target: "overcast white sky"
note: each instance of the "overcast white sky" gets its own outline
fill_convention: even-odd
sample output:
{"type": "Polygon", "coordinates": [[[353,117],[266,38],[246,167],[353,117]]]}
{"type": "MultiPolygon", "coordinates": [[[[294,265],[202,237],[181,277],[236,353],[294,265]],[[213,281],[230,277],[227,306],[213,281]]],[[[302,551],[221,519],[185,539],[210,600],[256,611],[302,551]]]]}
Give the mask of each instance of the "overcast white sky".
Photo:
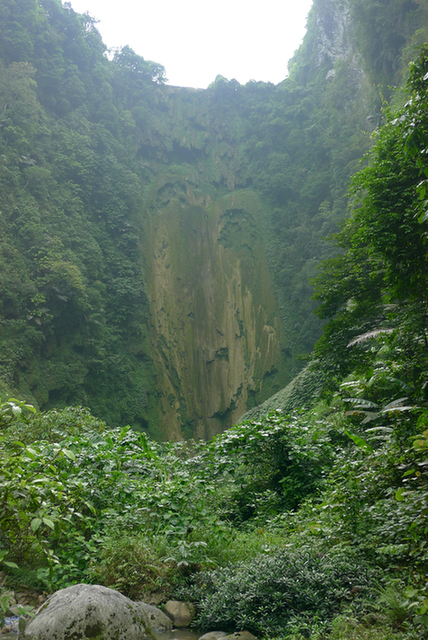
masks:
{"type": "Polygon", "coordinates": [[[75,11],[89,14],[99,20],[97,27],[107,48],[128,45],[147,60],[151,60],[164,65],[170,85],[205,88],[220,74],[230,80],[234,78],[243,84],[252,79],[277,84],[287,76],[287,63],[301,43],[305,31],[306,19],[313,0],[192,0],[69,0],[75,11]]]}

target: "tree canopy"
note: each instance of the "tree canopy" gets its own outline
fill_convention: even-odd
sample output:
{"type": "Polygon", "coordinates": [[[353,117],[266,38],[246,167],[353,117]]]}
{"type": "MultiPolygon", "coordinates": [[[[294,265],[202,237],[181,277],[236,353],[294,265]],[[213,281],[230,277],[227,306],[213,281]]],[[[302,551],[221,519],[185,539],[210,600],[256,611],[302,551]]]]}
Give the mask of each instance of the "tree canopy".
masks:
{"type": "Polygon", "coordinates": [[[351,216],[334,239],[343,253],[324,264],[321,275],[315,281],[316,297],[321,303],[318,309],[319,316],[328,322],[314,352],[337,380],[353,369],[370,366],[383,342],[394,354],[394,358],[405,382],[412,385],[415,394],[425,396],[427,374],[425,365],[428,347],[427,330],[427,282],[428,273],[426,197],[427,164],[426,141],[428,110],[428,46],[423,46],[418,59],[411,65],[408,85],[409,99],[399,111],[386,110],[385,123],[375,134],[375,142],[365,159],[367,166],[354,176],[350,191],[351,216]]]}

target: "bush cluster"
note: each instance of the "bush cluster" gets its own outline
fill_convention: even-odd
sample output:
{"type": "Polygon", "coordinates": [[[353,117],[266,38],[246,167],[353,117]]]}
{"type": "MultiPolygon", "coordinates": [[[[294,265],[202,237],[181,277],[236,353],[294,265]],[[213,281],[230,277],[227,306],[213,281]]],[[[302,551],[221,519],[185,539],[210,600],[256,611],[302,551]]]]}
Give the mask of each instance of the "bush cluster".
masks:
{"type": "Polygon", "coordinates": [[[329,620],[347,604],[369,597],[373,592],[373,587],[381,578],[380,570],[364,561],[358,554],[349,549],[339,549],[316,553],[312,550],[287,548],[267,554],[261,554],[249,561],[208,572],[196,574],[191,587],[182,591],[182,595],[200,603],[196,625],[203,630],[218,628],[233,631],[247,629],[257,634],[268,634],[274,636],[282,636],[288,627],[300,619],[329,620]]]}

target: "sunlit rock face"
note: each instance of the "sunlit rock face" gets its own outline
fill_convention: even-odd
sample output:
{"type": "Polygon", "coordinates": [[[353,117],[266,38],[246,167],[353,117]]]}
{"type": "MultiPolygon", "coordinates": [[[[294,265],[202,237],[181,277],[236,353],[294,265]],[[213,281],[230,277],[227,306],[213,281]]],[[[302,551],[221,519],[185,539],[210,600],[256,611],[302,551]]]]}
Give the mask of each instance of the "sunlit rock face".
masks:
{"type": "Polygon", "coordinates": [[[350,0],[317,0],[314,4],[313,9],[315,20],[315,49],[314,64],[315,68],[323,67],[327,69],[325,80],[331,80],[336,74],[336,63],[341,60],[347,64],[347,73],[352,79],[356,90],[360,90],[366,80],[361,57],[355,46],[355,23],[352,13],[350,0]]]}
{"type": "Polygon", "coordinates": [[[316,17],[316,32],[317,42],[316,65],[319,66],[329,64],[333,67],[335,62],[340,59],[346,59],[353,53],[353,49],[351,39],[351,32],[352,26],[350,4],[350,0],[324,0],[319,2],[315,5],[316,17]]]}
{"type": "Polygon", "coordinates": [[[147,226],[147,281],[151,310],[151,350],[155,357],[159,403],[165,435],[172,441],[185,437],[208,438],[231,426],[259,397],[268,396],[272,391],[269,387],[278,369],[280,357],[280,322],[265,254],[259,218],[260,212],[256,194],[249,191],[231,193],[214,202],[202,196],[196,197],[189,186],[186,191],[187,203],[175,197],[161,210],[150,216],[147,226]]]}

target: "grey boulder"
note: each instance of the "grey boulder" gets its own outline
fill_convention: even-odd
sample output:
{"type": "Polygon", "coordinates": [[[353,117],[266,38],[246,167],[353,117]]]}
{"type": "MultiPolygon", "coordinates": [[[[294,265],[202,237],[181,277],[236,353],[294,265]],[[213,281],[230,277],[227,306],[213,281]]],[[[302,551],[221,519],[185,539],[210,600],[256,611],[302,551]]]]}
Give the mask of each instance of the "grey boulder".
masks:
{"type": "Polygon", "coordinates": [[[164,633],[172,630],[172,620],[168,616],[155,606],[148,604],[144,602],[135,602],[134,604],[138,607],[142,609],[144,613],[149,624],[153,631],[160,633],[164,633]]]}
{"type": "Polygon", "coordinates": [[[34,619],[29,622],[21,639],[27,640],[31,638],[35,640],[155,640],[154,634],[147,620],[147,615],[141,607],[115,590],[97,585],[78,584],[56,592],[39,608],[34,619]]]}
{"type": "Polygon", "coordinates": [[[221,631],[212,631],[214,632],[209,632],[200,637],[199,640],[257,640],[257,638],[248,631],[242,631],[231,634],[221,631]]]}
{"type": "Polygon", "coordinates": [[[225,636],[227,637],[223,640],[257,640],[257,639],[254,635],[249,632],[244,630],[244,631],[235,632],[235,633],[225,636]]]}
{"type": "Polygon", "coordinates": [[[168,617],[172,620],[173,625],[177,628],[189,627],[195,615],[195,606],[191,603],[187,603],[179,601],[168,601],[165,605],[165,612],[168,617]]]}

